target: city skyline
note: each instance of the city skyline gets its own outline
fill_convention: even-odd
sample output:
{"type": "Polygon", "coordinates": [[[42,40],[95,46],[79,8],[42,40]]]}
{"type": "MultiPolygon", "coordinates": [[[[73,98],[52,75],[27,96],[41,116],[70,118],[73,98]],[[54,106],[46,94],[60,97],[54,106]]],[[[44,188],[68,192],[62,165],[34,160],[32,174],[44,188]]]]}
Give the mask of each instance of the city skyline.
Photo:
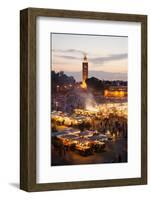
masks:
{"type": "Polygon", "coordinates": [[[87,55],[88,60],[89,64],[89,78],[93,76],[99,79],[110,80],[122,80],[127,81],[128,61],[128,38],[126,37],[89,35],[65,34],[51,33],[51,39],[52,43],[51,46],[52,60],[52,64],[51,69],[57,72],[64,71],[68,75],[72,76],[77,80],[75,81],[79,81],[83,78],[80,76],[82,68],[82,64],[84,55],[87,55]]]}

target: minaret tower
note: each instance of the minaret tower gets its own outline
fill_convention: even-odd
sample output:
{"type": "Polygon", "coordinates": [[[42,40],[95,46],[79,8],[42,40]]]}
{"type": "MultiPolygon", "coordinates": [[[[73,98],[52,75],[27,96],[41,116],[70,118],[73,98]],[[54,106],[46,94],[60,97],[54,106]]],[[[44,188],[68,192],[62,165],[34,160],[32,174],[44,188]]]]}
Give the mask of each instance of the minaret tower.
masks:
{"type": "Polygon", "coordinates": [[[82,69],[83,75],[82,73],[83,77],[82,76],[83,80],[84,82],[87,78],[88,80],[88,62],[87,57],[85,54],[84,59],[82,63],[82,69]]]}

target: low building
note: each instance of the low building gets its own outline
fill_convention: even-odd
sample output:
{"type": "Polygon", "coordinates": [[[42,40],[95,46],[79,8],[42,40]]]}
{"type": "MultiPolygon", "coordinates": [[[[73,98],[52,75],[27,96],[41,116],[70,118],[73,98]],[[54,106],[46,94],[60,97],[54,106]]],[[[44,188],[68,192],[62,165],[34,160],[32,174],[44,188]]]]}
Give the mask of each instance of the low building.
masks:
{"type": "Polygon", "coordinates": [[[107,97],[111,97],[120,98],[127,97],[128,96],[127,87],[128,86],[111,86],[113,87],[109,87],[109,88],[104,90],[104,96],[107,97]]]}

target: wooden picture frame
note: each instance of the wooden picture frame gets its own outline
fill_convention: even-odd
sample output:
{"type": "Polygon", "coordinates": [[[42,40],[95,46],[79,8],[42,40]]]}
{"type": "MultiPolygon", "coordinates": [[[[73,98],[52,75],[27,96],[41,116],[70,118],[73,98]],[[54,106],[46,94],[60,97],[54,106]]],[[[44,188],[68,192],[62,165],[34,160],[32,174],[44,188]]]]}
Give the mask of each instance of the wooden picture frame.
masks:
{"type": "Polygon", "coordinates": [[[31,192],[36,191],[59,190],[71,189],[92,188],[115,186],[136,185],[147,184],[147,15],[122,14],[114,13],[93,12],[83,11],[61,10],[50,9],[32,8],[28,8],[20,11],[20,17],[20,189],[31,192]],[[36,18],[40,16],[49,17],[55,17],[75,19],[79,19],[119,21],[124,22],[141,22],[141,177],[139,178],[111,179],[113,180],[94,180],[84,181],[70,182],[48,183],[36,183],[36,18]]]}

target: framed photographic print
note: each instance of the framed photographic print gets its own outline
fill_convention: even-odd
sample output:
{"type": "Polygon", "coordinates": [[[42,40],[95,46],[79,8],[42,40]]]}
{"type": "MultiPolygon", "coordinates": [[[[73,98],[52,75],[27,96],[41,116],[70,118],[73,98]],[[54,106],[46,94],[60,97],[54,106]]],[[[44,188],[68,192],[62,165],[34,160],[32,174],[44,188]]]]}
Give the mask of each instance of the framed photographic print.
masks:
{"type": "Polygon", "coordinates": [[[37,191],[71,189],[132,185],[147,184],[147,15],[142,15],[109,13],[80,11],[47,9],[33,8],[28,8],[20,11],[20,107],[20,188],[26,191],[37,191]]]}

